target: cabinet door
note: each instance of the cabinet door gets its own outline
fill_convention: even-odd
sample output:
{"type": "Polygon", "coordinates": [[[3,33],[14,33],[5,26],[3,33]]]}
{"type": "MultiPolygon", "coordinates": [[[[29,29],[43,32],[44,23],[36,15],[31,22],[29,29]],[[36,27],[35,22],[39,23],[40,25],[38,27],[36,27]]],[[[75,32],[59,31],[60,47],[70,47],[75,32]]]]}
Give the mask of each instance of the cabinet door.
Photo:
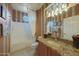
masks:
{"type": "Polygon", "coordinates": [[[39,43],[36,49],[36,54],[34,55],[38,56],[39,54],[39,49],[40,51],[39,47],[39,43]]]}
{"type": "Polygon", "coordinates": [[[47,56],[47,46],[45,45],[41,42],[39,42],[39,44],[37,48],[36,54],[39,56],[47,56]]]}
{"type": "Polygon", "coordinates": [[[57,52],[58,51],[54,49],[49,47],[41,42],[39,42],[39,44],[37,48],[37,55],[40,56],[59,56],[61,55],[57,52]]]}
{"type": "Polygon", "coordinates": [[[47,49],[47,55],[49,56],[53,55],[51,53],[51,50],[48,46],[47,49]]]}
{"type": "Polygon", "coordinates": [[[41,55],[43,56],[47,56],[47,46],[45,44],[41,43],[41,55]]]}
{"type": "Polygon", "coordinates": [[[48,56],[59,56],[61,55],[57,52],[58,51],[52,48],[48,48],[48,56]]]}
{"type": "Polygon", "coordinates": [[[38,44],[39,43],[36,50],[36,55],[40,56],[41,54],[40,50],[41,52],[41,44],[38,40],[38,44]]]}

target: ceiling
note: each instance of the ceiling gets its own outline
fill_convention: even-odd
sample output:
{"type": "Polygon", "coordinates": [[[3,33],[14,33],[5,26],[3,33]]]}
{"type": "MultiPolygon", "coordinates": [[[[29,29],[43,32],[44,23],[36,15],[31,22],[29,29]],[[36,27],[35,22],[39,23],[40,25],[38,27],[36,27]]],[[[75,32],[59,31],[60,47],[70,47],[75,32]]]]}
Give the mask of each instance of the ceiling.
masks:
{"type": "Polygon", "coordinates": [[[43,4],[44,3],[12,3],[12,5],[13,9],[20,10],[18,11],[26,12],[27,14],[27,10],[31,10],[35,11],[39,9],[43,4]]]}

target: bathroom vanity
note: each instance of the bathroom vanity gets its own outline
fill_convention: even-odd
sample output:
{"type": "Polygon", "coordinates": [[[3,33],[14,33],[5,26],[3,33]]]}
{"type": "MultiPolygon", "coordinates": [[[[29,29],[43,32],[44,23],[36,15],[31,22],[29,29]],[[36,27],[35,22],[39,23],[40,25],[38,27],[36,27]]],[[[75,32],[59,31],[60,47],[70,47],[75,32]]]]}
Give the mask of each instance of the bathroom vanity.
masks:
{"type": "Polygon", "coordinates": [[[70,44],[69,44],[63,41],[56,40],[51,38],[38,38],[38,42],[39,44],[37,48],[37,52],[36,52],[38,56],[79,56],[79,49],[78,49],[72,46],[74,45],[70,44]]]}

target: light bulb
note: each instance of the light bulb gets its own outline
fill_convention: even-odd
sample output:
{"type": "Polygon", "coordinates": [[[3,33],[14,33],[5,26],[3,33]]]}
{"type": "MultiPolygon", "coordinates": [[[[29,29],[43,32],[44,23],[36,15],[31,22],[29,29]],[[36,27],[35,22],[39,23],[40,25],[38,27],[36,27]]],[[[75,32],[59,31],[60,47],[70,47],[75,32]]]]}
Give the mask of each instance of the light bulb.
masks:
{"type": "Polygon", "coordinates": [[[57,13],[54,15],[59,15],[57,13]]]}
{"type": "Polygon", "coordinates": [[[65,8],[65,11],[67,11],[67,8],[65,8]]]}
{"type": "Polygon", "coordinates": [[[55,10],[58,11],[58,8],[55,10]]]}
{"type": "Polygon", "coordinates": [[[50,13],[48,13],[48,17],[50,17],[50,13]]]}
{"type": "Polygon", "coordinates": [[[62,14],[61,10],[59,13],[62,14]]]}
{"type": "Polygon", "coordinates": [[[54,16],[54,11],[52,11],[52,16],[54,16]]]}
{"type": "Polygon", "coordinates": [[[64,8],[65,7],[63,3],[62,8],[64,8]]]}
{"type": "Polygon", "coordinates": [[[59,13],[62,14],[62,11],[60,7],[59,9],[59,13]]]}
{"type": "Polygon", "coordinates": [[[63,10],[67,11],[68,7],[67,9],[67,5],[65,5],[65,9],[63,10]]]}
{"type": "Polygon", "coordinates": [[[55,12],[55,16],[56,15],[59,13],[55,12]]]}
{"type": "Polygon", "coordinates": [[[58,15],[58,7],[55,11],[55,15],[58,15]]]}

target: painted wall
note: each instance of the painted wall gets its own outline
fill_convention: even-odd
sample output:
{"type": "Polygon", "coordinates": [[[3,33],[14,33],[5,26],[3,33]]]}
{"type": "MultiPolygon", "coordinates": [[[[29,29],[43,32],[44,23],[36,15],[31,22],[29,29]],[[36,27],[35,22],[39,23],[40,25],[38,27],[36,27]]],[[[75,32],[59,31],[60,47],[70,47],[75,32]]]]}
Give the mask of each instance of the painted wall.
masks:
{"type": "Polygon", "coordinates": [[[63,24],[63,33],[64,31],[63,35],[64,34],[63,38],[69,40],[73,41],[72,40],[72,36],[78,34],[79,34],[79,15],[71,17],[68,18],[65,18],[63,24]]]}

